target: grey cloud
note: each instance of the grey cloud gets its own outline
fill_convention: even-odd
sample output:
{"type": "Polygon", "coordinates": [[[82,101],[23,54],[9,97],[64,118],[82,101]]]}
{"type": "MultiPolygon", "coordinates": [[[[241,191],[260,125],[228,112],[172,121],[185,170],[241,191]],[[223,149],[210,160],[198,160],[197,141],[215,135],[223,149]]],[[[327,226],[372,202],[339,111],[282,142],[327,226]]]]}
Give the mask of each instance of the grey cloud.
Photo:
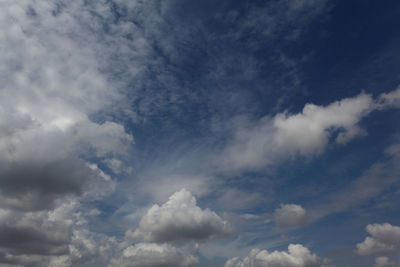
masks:
{"type": "Polygon", "coordinates": [[[21,162],[12,164],[5,165],[0,172],[0,182],[1,188],[0,192],[1,206],[21,210],[37,210],[51,208],[56,203],[58,199],[68,195],[82,196],[83,199],[92,200],[98,199],[107,194],[113,191],[115,185],[113,181],[94,165],[89,165],[80,159],[69,158],[57,161],[39,164],[25,163],[21,162]]]}
{"type": "Polygon", "coordinates": [[[133,138],[121,124],[98,116],[113,105],[121,96],[117,86],[104,73],[102,52],[106,49],[96,41],[97,36],[91,27],[98,27],[95,12],[107,13],[105,2],[91,3],[84,1],[22,1],[5,1],[1,2],[0,17],[2,49],[7,52],[1,53],[0,80],[0,234],[0,263],[24,266],[103,266],[107,264],[109,251],[114,241],[107,236],[91,232],[81,206],[90,201],[101,199],[115,189],[115,181],[93,163],[123,155],[133,143],[133,138]]]}
{"type": "Polygon", "coordinates": [[[277,227],[280,228],[294,227],[304,225],[307,221],[307,215],[306,211],[302,206],[294,204],[281,204],[279,208],[275,210],[273,218],[277,227]]]}
{"type": "Polygon", "coordinates": [[[111,248],[116,246],[116,242],[111,238],[104,235],[91,232],[88,228],[88,224],[85,218],[85,214],[80,210],[80,203],[72,199],[65,199],[63,203],[51,210],[45,211],[23,212],[8,210],[0,210],[0,251],[6,256],[0,259],[0,263],[12,263],[19,264],[23,266],[64,266],[79,265],[90,266],[90,264],[97,265],[105,265],[109,259],[111,248]]]}
{"type": "Polygon", "coordinates": [[[28,163],[21,163],[9,164],[1,168],[0,175],[2,206],[28,210],[35,209],[51,208],[54,203],[55,199],[68,194],[81,194],[86,182],[88,178],[95,175],[89,167],[84,164],[81,160],[73,159],[67,159],[62,161],[46,163],[42,166],[28,163]]]}
{"type": "Polygon", "coordinates": [[[392,225],[388,223],[381,224],[370,224],[366,226],[366,230],[371,236],[366,238],[362,243],[357,244],[357,248],[356,252],[361,255],[370,255],[386,253],[393,252],[400,246],[400,227],[392,225]]]}
{"type": "Polygon", "coordinates": [[[94,167],[82,158],[106,158],[111,155],[123,154],[133,142],[133,137],[127,133],[122,125],[109,121],[98,123],[91,120],[92,116],[111,104],[120,97],[120,93],[113,88],[103,73],[99,71],[100,65],[96,55],[97,45],[91,49],[81,41],[94,42],[95,36],[88,28],[82,27],[82,20],[90,20],[91,15],[83,1],[77,1],[73,3],[52,3],[38,0],[33,6],[30,1],[6,1],[1,10],[1,25],[5,25],[0,36],[7,53],[2,53],[0,60],[7,63],[2,65],[0,78],[2,90],[0,90],[0,192],[1,206],[21,210],[37,210],[53,207],[56,201],[67,195],[77,195],[89,199],[97,199],[113,190],[114,182],[99,169],[94,167]],[[86,32],[83,36],[77,36],[73,33],[86,32]]]}
{"type": "Polygon", "coordinates": [[[14,226],[6,226],[4,227],[0,227],[0,247],[6,247],[8,252],[14,254],[29,254],[52,255],[66,254],[68,251],[68,237],[62,236],[61,237],[53,236],[49,233],[38,231],[37,229],[26,227],[28,228],[18,228],[14,226]]]}

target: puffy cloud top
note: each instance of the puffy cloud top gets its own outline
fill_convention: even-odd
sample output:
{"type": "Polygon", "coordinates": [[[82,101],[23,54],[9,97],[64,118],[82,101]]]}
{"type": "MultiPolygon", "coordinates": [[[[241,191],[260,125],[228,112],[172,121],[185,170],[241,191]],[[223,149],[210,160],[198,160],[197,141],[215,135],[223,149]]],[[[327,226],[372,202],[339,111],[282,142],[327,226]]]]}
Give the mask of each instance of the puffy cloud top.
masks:
{"type": "Polygon", "coordinates": [[[281,204],[279,208],[275,210],[274,215],[274,220],[277,227],[290,227],[299,226],[305,224],[307,220],[306,211],[302,206],[294,204],[281,204]]]}
{"type": "Polygon", "coordinates": [[[254,267],[316,267],[321,266],[321,263],[317,256],[309,251],[309,249],[299,244],[290,244],[288,247],[288,252],[282,251],[275,251],[270,253],[266,250],[253,249],[247,257],[242,260],[236,257],[228,260],[225,265],[225,267],[247,267],[251,266],[254,267]]]}
{"type": "Polygon", "coordinates": [[[156,204],[148,210],[147,214],[142,217],[138,228],[134,232],[128,231],[126,236],[136,239],[142,239],[149,242],[162,242],[179,241],[202,240],[211,239],[228,234],[231,228],[227,221],[222,220],[216,213],[208,209],[202,209],[198,207],[194,196],[186,189],[182,189],[171,196],[167,202],[160,206],[156,204]]]}
{"type": "Polygon", "coordinates": [[[375,254],[386,253],[395,251],[400,244],[400,226],[394,226],[388,223],[382,224],[371,224],[367,225],[366,230],[371,236],[366,237],[366,238],[362,243],[358,243],[356,252],[361,255],[371,255],[375,254]]]}

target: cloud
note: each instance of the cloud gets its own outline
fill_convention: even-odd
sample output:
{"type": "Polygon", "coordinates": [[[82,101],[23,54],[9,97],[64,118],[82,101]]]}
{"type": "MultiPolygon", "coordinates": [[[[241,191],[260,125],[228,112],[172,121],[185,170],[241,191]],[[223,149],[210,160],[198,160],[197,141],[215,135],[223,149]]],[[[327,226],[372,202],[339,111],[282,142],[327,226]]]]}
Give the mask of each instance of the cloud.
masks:
{"type": "Polygon", "coordinates": [[[281,204],[279,208],[275,210],[273,218],[277,227],[280,228],[294,227],[304,225],[307,221],[307,216],[306,211],[302,206],[294,204],[281,204]]]}
{"type": "Polygon", "coordinates": [[[377,107],[382,109],[387,108],[400,108],[400,86],[396,89],[388,93],[384,93],[380,95],[377,101],[377,107]]]}
{"type": "Polygon", "coordinates": [[[79,210],[80,203],[72,199],[68,199],[54,209],[49,211],[21,212],[4,209],[0,210],[0,252],[4,253],[4,259],[0,259],[0,263],[7,262],[21,264],[24,266],[42,266],[47,263],[51,266],[50,262],[64,262],[66,267],[77,264],[96,262],[106,262],[110,248],[115,245],[112,239],[104,235],[94,233],[88,230],[88,224],[85,218],[85,213],[79,210]]]}
{"type": "Polygon", "coordinates": [[[99,26],[95,13],[100,12],[104,15],[110,11],[103,3],[99,5],[85,1],[19,1],[2,1],[0,12],[0,41],[5,52],[1,53],[0,80],[0,263],[28,266],[67,266],[84,264],[105,265],[108,251],[113,242],[112,238],[90,231],[83,206],[92,201],[102,199],[114,191],[116,183],[97,163],[109,159],[125,155],[133,143],[133,137],[125,129],[123,125],[101,114],[107,113],[121,97],[119,89],[104,72],[103,64],[105,47],[96,42],[98,31],[92,30],[99,26]]]}
{"type": "Polygon", "coordinates": [[[0,183],[2,187],[0,191],[1,207],[10,208],[20,210],[38,210],[51,208],[64,197],[70,195],[82,196],[82,199],[93,200],[100,199],[114,190],[115,183],[95,165],[89,165],[83,161],[75,158],[67,158],[62,160],[53,162],[39,164],[31,163],[19,163],[4,165],[0,172],[0,183]]]}
{"type": "Polygon", "coordinates": [[[360,125],[361,120],[367,116],[373,111],[398,107],[397,102],[400,88],[391,92],[379,95],[375,100],[370,94],[362,93],[357,96],[336,101],[326,106],[321,106],[313,104],[306,104],[300,113],[293,114],[282,112],[272,116],[265,116],[256,121],[243,117],[238,117],[232,121],[233,137],[215,161],[218,169],[225,171],[237,171],[263,168],[275,164],[281,160],[296,156],[312,157],[322,154],[331,142],[338,144],[344,144],[367,133],[360,125]]]}
{"type": "Polygon", "coordinates": [[[228,260],[225,265],[225,267],[245,267],[249,266],[260,267],[315,267],[322,266],[322,264],[316,255],[311,253],[309,249],[299,244],[290,244],[288,247],[288,252],[282,251],[274,251],[270,253],[266,250],[252,249],[249,255],[242,260],[236,257],[228,260]]]}
{"type": "Polygon", "coordinates": [[[197,265],[199,262],[198,258],[180,249],[169,244],[143,243],[138,243],[123,250],[122,255],[118,258],[113,258],[111,261],[109,266],[128,267],[185,267],[197,265]]]}
{"type": "MultiPolygon", "coordinates": [[[[30,210],[51,208],[56,200],[66,195],[88,195],[86,191],[94,185],[96,189],[111,192],[114,185],[110,179],[106,179],[101,170],[90,167],[92,163],[84,159],[106,157],[115,154],[123,154],[133,142],[133,137],[127,133],[122,125],[112,121],[94,122],[91,117],[120,98],[120,93],[112,88],[106,77],[99,70],[100,66],[94,49],[80,43],[83,37],[72,37],[72,33],[86,31],[87,41],[94,37],[89,30],[83,28],[77,16],[83,20],[91,18],[80,5],[88,7],[80,3],[61,5],[39,1],[33,6],[30,1],[8,2],[1,10],[1,25],[9,25],[2,28],[0,39],[7,53],[2,53],[0,60],[5,63],[1,69],[0,112],[0,178],[2,207],[30,210]]],[[[98,196],[105,194],[97,191],[98,196]]]]}
{"type": "Polygon", "coordinates": [[[367,225],[366,230],[371,236],[366,238],[362,243],[358,243],[356,252],[360,255],[364,256],[367,255],[372,255],[377,254],[394,252],[398,248],[400,244],[400,227],[392,225],[388,223],[382,224],[371,224],[367,225]]]}
{"type": "Polygon", "coordinates": [[[399,266],[399,265],[393,262],[386,256],[376,257],[376,263],[375,261],[374,267],[394,267],[399,266]]]}
{"type": "Polygon", "coordinates": [[[223,220],[214,212],[208,209],[202,209],[197,206],[196,199],[189,191],[183,189],[171,195],[167,202],[160,206],[156,204],[150,208],[140,221],[139,226],[135,231],[127,231],[127,238],[137,239],[141,239],[147,242],[153,242],[198,241],[212,239],[230,234],[231,228],[228,222],[223,220]]]}
{"type": "Polygon", "coordinates": [[[355,97],[344,99],[330,104],[325,107],[318,106],[313,104],[306,104],[301,113],[292,115],[278,114],[274,117],[274,126],[278,129],[277,140],[280,147],[288,147],[296,153],[304,155],[320,154],[328,143],[330,137],[336,130],[340,130],[336,138],[336,143],[344,143],[364,132],[357,126],[360,119],[369,114],[372,110],[371,108],[373,101],[370,95],[362,94],[355,97]]]}
{"type": "Polygon", "coordinates": [[[234,138],[232,142],[228,147],[224,155],[224,163],[235,168],[257,168],[275,163],[280,158],[285,158],[295,155],[311,156],[321,154],[329,143],[331,137],[337,134],[335,139],[337,143],[345,143],[358,136],[365,133],[358,125],[359,121],[373,110],[373,100],[370,95],[365,94],[361,94],[355,97],[344,99],[333,103],[327,106],[319,106],[312,104],[306,104],[301,113],[296,114],[280,113],[271,118],[267,116],[254,123],[250,122],[240,122],[234,138]]]}

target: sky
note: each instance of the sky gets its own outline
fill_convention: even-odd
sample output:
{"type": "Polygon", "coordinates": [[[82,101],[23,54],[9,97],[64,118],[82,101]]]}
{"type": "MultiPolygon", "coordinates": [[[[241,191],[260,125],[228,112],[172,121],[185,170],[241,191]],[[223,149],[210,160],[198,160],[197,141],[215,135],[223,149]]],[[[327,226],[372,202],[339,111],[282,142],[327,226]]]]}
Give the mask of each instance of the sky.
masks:
{"type": "Polygon", "coordinates": [[[330,0],[209,0],[195,1],[173,0],[0,0],[0,266],[53,267],[75,266],[136,267],[355,267],[400,267],[400,1],[330,0]]]}

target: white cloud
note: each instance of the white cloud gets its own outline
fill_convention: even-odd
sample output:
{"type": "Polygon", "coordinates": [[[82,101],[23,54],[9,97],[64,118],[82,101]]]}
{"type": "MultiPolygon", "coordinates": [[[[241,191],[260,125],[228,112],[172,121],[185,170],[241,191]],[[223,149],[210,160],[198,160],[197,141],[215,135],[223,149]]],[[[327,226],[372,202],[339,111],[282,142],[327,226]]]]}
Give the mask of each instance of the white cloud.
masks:
{"type": "Polygon", "coordinates": [[[123,250],[122,255],[118,257],[112,259],[109,265],[111,267],[113,266],[120,267],[185,267],[197,265],[199,261],[198,258],[181,249],[168,244],[144,243],[139,243],[135,245],[130,246],[123,250]]]}
{"type": "Polygon", "coordinates": [[[370,95],[365,94],[361,94],[355,97],[344,99],[330,104],[330,105],[323,107],[312,104],[306,104],[301,113],[293,115],[279,114],[274,117],[274,126],[278,131],[276,139],[280,147],[288,147],[291,151],[303,155],[318,154],[322,153],[334,131],[340,130],[339,134],[336,138],[336,142],[343,143],[348,141],[360,134],[362,134],[362,130],[358,126],[358,122],[372,110],[372,106],[373,100],[370,95]]]}
{"type": "Polygon", "coordinates": [[[371,236],[380,240],[383,242],[391,244],[400,244],[400,227],[398,226],[392,226],[392,225],[388,223],[383,223],[385,224],[371,224],[367,225],[366,230],[371,236]]]}
{"type": "Polygon", "coordinates": [[[280,160],[289,158],[293,156],[303,156],[308,157],[322,154],[332,140],[337,144],[344,144],[367,133],[360,125],[360,121],[373,111],[391,108],[399,108],[400,88],[388,93],[381,94],[375,100],[370,94],[362,93],[357,96],[336,101],[326,106],[321,106],[313,104],[306,104],[300,113],[292,114],[285,112],[279,113],[273,116],[266,116],[256,121],[252,121],[246,118],[237,118],[232,122],[234,135],[232,139],[216,162],[219,168],[225,171],[233,171],[260,168],[274,164],[280,160]]]}
{"type": "Polygon", "coordinates": [[[234,138],[231,143],[227,147],[222,159],[222,165],[227,169],[257,168],[270,165],[274,163],[279,159],[297,155],[310,156],[321,154],[327,146],[331,138],[336,135],[335,139],[336,143],[343,144],[358,136],[365,134],[358,124],[362,118],[369,114],[373,110],[374,102],[371,96],[363,93],[355,97],[343,99],[332,103],[326,106],[320,106],[312,104],[306,104],[301,113],[296,114],[280,113],[272,117],[267,116],[262,118],[257,122],[251,122],[242,119],[236,122],[236,130],[234,138]]]}
{"type": "Polygon", "coordinates": [[[195,241],[211,239],[226,235],[230,232],[231,228],[227,221],[222,220],[216,213],[208,209],[202,209],[197,206],[196,199],[189,191],[183,189],[171,195],[167,202],[160,206],[156,204],[149,209],[146,215],[143,216],[136,231],[127,231],[127,238],[140,239],[148,242],[187,241],[195,241]]]}
{"type": "Polygon", "coordinates": [[[303,225],[307,222],[307,218],[306,211],[302,206],[294,204],[281,204],[279,208],[275,210],[274,215],[274,220],[277,227],[282,228],[299,226],[303,225]]]}
{"type": "Polygon", "coordinates": [[[282,251],[274,251],[270,253],[266,250],[252,249],[249,255],[242,260],[236,257],[228,260],[225,265],[225,267],[246,267],[250,266],[259,267],[316,267],[321,266],[321,263],[317,256],[309,251],[309,249],[299,244],[290,244],[288,247],[288,252],[282,251]]]}
{"type": "Polygon", "coordinates": [[[358,243],[356,252],[360,255],[372,255],[377,254],[394,252],[398,248],[400,244],[400,227],[392,225],[388,223],[382,224],[371,224],[367,225],[366,230],[371,236],[366,238],[362,243],[358,243]]]}
{"type": "Polygon", "coordinates": [[[366,237],[364,241],[362,243],[358,243],[357,246],[357,253],[362,256],[378,254],[385,253],[394,252],[396,248],[393,244],[388,244],[374,238],[368,237],[366,237]]]}

